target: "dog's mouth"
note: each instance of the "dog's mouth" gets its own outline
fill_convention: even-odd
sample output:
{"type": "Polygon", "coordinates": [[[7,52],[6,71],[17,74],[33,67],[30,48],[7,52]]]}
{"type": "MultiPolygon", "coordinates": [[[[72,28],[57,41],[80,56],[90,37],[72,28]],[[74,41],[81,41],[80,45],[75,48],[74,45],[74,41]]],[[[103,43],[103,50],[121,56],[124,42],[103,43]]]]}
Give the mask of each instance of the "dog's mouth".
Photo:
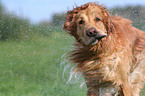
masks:
{"type": "Polygon", "coordinates": [[[91,40],[89,45],[95,45],[96,44],[101,40],[106,37],[108,36],[105,34],[99,34],[93,37],[90,37],[91,40]]]}
{"type": "Polygon", "coordinates": [[[89,45],[94,45],[98,43],[100,41],[97,39],[95,39],[91,41],[89,45]]]}
{"type": "Polygon", "coordinates": [[[107,34],[103,32],[99,32],[96,28],[93,27],[87,30],[86,31],[86,36],[89,37],[90,41],[90,44],[88,45],[93,45],[98,43],[101,39],[107,36],[107,34]]]}

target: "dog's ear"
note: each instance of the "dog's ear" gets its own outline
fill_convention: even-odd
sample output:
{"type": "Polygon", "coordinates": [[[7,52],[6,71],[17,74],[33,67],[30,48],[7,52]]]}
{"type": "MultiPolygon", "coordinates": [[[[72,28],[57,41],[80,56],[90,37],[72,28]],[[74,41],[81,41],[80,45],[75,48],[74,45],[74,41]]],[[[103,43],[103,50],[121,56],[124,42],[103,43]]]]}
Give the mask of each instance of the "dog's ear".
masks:
{"type": "Polygon", "coordinates": [[[86,10],[84,9],[88,8],[89,4],[88,2],[87,4],[83,5],[80,7],[74,8],[72,11],[68,11],[66,15],[66,22],[64,23],[64,27],[62,27],[70,33],[68,34],[75,36],[73,37],[78,37],[76,36],[77,34],[76,35],[77,28],[76,30],[77,26],[75,20],[75,18],[78,12],[82,10],[86,10]]]}
{"type": "Polygon", "coordinates": [[[69,34],[75,37],[76,39],[77,37],[76,33],[77,27],[77,26],[75,22],[74,23],[74,19],[77,13],[74,12],[74,10],[72,11],[68,11],[66,15],[66,19],[67,19],[65,23],[64,24],[64,28],[63,26],[64,30],[67,30],[69,34]]]}
{"type": "Polygon", "coordinates": [[[104,9],[103,11],[105,18],[104,19],[104,23],[106,27],[108,33],[113,32],[114,28],[114,25],[112,21],[111,17],[108,11],[104,9]]]}
{"type": "Polygon", "coordinates": [[[66,30],[70,32],[72,31],[72,26],[73,20],[75,16],[73,15],[75,15],[74,12],[75,11],[68,11],[66,15],[66,20],[64,24],[64,28],[63,26],[64,30],[66,30]]]}

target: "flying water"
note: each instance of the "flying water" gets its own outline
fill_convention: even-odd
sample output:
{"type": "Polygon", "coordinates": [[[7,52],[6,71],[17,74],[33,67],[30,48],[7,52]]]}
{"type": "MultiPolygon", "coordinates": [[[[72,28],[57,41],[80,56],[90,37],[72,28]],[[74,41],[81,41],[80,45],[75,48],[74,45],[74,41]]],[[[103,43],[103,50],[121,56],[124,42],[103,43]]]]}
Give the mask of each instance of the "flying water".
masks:
{"type": "Polygon", "coordinates": [[[60,69],[63,69],[62,76],[63,79],[65,79],[63,80],[67,82],[67,84],[74,84],[79,83],[80,84],[80,88],[83,88],[83,86],[85,83],[84,78],[83,80],[82,74],[78,72],[74,72],[75,65],[74,67],[69,60],[68,61],[67,54],[66,53],[62,55],[61,58],[60,69]],[[64,77],[68,76],[67,77],[67,78],[64,77]],[[69,76],[68,74],[69,72],[69,76]]]}

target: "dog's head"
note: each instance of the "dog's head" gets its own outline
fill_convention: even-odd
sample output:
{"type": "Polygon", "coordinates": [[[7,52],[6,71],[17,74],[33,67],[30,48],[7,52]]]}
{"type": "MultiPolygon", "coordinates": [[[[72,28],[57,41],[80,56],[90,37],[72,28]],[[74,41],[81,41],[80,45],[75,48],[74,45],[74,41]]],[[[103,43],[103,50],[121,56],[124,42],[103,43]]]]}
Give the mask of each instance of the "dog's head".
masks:
{"type": "Polygon", "coordinates": [[[106,38],[107,36],[111,31],[111,19],[109,14],[108,11],[104,10],[106,9],[100,5],[93,3],[88,3],[86,4],[76,8],[71,11],[68,11],[67,16],[67,20],[64,25],[64,29],[69,31],[70,34],[75,37],[77,41],[85,45],[93,45],[98,43],[102,38],[106,38]]]}

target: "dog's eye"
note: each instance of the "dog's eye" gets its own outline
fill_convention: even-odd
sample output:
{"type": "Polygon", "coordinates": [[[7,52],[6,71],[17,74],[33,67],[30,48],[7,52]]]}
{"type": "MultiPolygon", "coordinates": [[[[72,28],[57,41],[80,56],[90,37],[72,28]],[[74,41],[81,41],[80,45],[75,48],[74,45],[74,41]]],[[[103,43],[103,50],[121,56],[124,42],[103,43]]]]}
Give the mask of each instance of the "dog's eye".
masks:
{"type": "Polygon", "coordinates": [[[84,23],[84,22],[85,21],[81,20],[77,23],[80,25],[84,23]]]}
{"type": "Polygon", "coordinates": [[[96,21],[100,21],[100,18],[97,17],[95,20],[96,21]]]}

